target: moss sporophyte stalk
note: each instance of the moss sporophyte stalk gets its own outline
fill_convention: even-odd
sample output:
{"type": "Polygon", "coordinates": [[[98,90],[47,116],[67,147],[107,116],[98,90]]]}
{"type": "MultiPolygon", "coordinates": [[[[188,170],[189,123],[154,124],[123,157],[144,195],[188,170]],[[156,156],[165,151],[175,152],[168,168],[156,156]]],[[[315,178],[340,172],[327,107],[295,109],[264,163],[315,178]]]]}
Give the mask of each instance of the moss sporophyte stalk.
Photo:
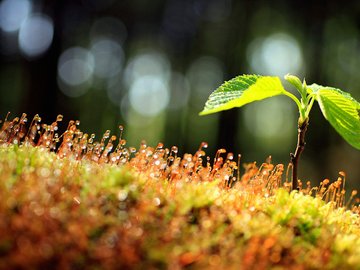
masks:
{"type": "Polygon", "coordinates": [[[304,78],[302,84],[299,78],[289,74],[285,76],[285,80],[292,84],[300,94],[300,98],[285,90],[279,78],[272,76],[246,75],[238,76],[224,83],[211,94],[208,99],[203,110],[199,115],[204,115],[242,106],[252,102],[279,95],[285,95],[295,102],[299,110],[297,146],[295,152],[290,154],[290,160],[292,167],[292,189],[297,189],[299,180],[297,175],[299,158],[305,147],[305,136],[309,123],[309,115],[315,100],[317,101],[323,115],[340,135],[351,145],[355,148],[360,150],[360,103],[356,100],[348,93],[336,88],[315,84],[307,85],[304,78]]]}
{"type": "Polygon", "coordinates": [[[168,148],[161,143],[154,147],[148,146],[144,140],[138,148],[128,147],[123,135],[124,128],[120,125],[118,137],[107,130],[99,140],[79,129],[80,121],[70,121],[64,133],[58,135],[58,126],[64,118],[60,115],[52,124],[44,124],[38,114],[28,123],[27,114],[9,120],[9,116],[3,121],[0,131],[0,269],[194,269],[360,269],[360,236],[359,201],[354,190],[345,201],[345,173],[340,172],[337,181],[323,180],[318,187],[299,181],[298,190],[289,192],[291,186],[282,164],[273,165],[270,157],[258,167],[255,163],[244,164],[240,174],[240,158],[222,148],[218,150],[213,160],[205,152],[208,143],[202,142],[195,154],[180,155],[177,146],[168,148]]]}

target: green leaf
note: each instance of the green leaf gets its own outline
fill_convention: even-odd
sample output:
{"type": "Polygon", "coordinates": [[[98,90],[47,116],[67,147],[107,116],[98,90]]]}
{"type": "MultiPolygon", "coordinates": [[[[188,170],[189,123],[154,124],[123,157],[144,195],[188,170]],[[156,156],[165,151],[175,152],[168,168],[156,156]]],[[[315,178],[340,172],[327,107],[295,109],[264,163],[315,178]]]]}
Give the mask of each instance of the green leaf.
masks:
{"type": "Polygon", "coordinates": [[[352,98],[350,94],[342,91],[338,89],[330,87],[326,87],[315,84],[309,86],[316,94],[316,98],[319,104],[321,110],[324,116],[341,136],[351,145],[356,148],[360,150],[360,103],[353,98],[352,98]]]}
{"type": "Polygon", "coordinates": [[[279,78],[278,77],[254,75],[241,75],[243,76],[238,76],[224,83],[210,95],[205,105],[204,110],[199,115],[204,115],[230,109],[236,107],[240,107],[246,104],[274,96],[283,94],[288,92],[283,87],[279,78]]]}
{"type": "Polygon", "coordinates": [[[285,80],[286,80],[290,83],[301,93],[302,89],[303,89],[303,85],[298,77],[295,76],[290,74],[288,74],[284,76],[285,80]]]}
{"type": "MultiPolygon", "coordinates": [[[[307,86],[311,91],[308,92],[313,93],[317,93],[320,89],[325,88],[329,88],[331,87],[326,87],[319,85],[315,83],[312,84],[307,86]]],[[[336,88],[331,88],[334,89],[336,88]]]]}

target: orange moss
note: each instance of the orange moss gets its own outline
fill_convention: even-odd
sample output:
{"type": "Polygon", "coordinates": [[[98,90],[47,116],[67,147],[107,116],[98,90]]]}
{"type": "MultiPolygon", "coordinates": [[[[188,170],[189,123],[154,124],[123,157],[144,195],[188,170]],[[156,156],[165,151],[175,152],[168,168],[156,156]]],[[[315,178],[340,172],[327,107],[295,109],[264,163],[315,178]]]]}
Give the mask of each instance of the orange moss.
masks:
{"type": "MultiPolygon", "coordinates": [[[[61,115],[50,125],[43,124],[37,114],[27,127],[27,117],[24,113],[20,118],[4,121],[0,130],[0,145],[13,147],[15,158],[1,164],[2,180],[0,186],[0,256],[0,269],[48,268],[55,265],[59,269],[87,268],[90,264],[105,269],[152,269],[159,268],[178,269],[188,267],[218,269],[232,269],[241,264],[241,269],[264,269],[274,267],[282,269],[305,269],[309,267],[317,269],[332,263],[334,251],[332,245],[341,229],[322,228],[322,221],[316,218],[318,202],[308,209],[315,220],[310,222],[308,215],[303,219],[293,211],[297,205],[288,206],[289,194],[281,195],[282,188],[290,190],[290,184],[284,174],[284,164],[271,164],[271,157],[258,167],[256,163],[244,164],[244,172],[240,174],[240,155],[236,161],[233,154],[223,149],[218,150],[212,162],[205,152],[208,143],[202,142],[195,154],[185,154],[181,157],[176,146],[167,149],[161,142],[154,148],[142,142],[138,149],[126,146],[126,140],[122,138],[123,127],[121,125],[119,138],[107,131],[99,141],[95,141],[95,136],[84,133],[78,128],[80,121],[70,121],[65,132],[58,135],[58,124],[63,120],[61,115]],[[29,155],[24,159],[16,156],[24,149],[31,151],[36,148],[37,154],[52,152],[50,161],[56,165],[36,167],[36,161],[29,155]],[[126,170],[105,174],[105,172],[113,169],[126,168],[126,170]],[[284,211],[277,210],[277,206],[284,207],[284,211]],[[305,246],[298,245],[300,241],[306,242],[305,246]],[[301,258],[310,256],[307,262],[301,258]]],[[[332,204],[335,209],[346,206],[358,213],[356,190],[352,192],[350,200],[345,203],[345,173],[340,172],[338,180],[333,183],[326,179],[317,187],[301,186],[300,194],[314,196],[332,204]]]]}

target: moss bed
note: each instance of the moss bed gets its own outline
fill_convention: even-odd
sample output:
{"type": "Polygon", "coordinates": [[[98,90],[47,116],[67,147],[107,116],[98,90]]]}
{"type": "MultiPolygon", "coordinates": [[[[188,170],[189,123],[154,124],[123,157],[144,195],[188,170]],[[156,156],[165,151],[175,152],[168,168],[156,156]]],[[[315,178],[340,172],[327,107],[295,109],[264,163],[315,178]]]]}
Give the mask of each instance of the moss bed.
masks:
{"type": "Polygon", "coordinates": [[[0,134],[0,269],[239,269],[360,269],[360,222],[358,206],[345,202],[344,173],[332,185],[325,179],[319,187],[313,188],[307,185],[298,191],[289,192],[289,185],[285,178],[283,165],[273,165],[269,161],[258,167],[254,164],[245,165],[245,171],[239,176],[238,162],[233,161],[232,153],[225,155],[225,150],[220,149],[212,162],[206,156],[203,143],[195,154],[178,157],[176,146],[168,149],[161,144],[153,148],[142,143],[138,149],[125,148],[125,141],[119,138],[117,146],[113,148],[116,138],[106,133],[100,142],[94,142],[92,136],[86,136],[78,130],[76,122],[70,122],[67,131],[60,136],[56,135],[57,122],[37,128],[40,121],[35,119],[26,130],[20,119],[4,122],[0,134]]]}

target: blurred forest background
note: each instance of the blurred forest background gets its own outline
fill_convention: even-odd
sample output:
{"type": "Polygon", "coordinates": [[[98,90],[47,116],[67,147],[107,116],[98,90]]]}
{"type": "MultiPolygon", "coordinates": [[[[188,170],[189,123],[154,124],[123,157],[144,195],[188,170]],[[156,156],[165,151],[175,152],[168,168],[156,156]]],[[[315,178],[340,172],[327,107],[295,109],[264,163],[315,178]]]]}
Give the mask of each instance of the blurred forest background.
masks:
{"type": "MultiPolygon", "coordinates": [[[[314,82],[341,88],[360,101],[360,1],[320,0],[316,1],[186,0],[42,0],[1,0],[0,5],[0,118],[4,119],[9,110],[12,118],[26,112],[31,119],[37,112],[46,123],[51,123],[59,113],[64,115],[64,129],[70,119],[80,120],[80,127],[84,132],[96,134],[98,139],[107,128],[118,136],[118,125],[124,125],[128,146],[138,146],[143,138],[154,147],[160,140],[168,147],[178,145],[181,154],[195,152],[203,140],[209,143],[207,154],[213,157],[218,148],[224,148],[236,154],[242,153],[242,162],[256,161],[260,164],[271,154],[275,163],[289,163],[289,153],[295,150],[297,131],[297,107],[288,97],[278,97],[221,113],[202,117],[198,116],[211,92],[223,82],[239,74],[250,73],[282,76],[291,73],[303,78],[310,84],[314,82]]],[[[349,188],[360,188],[360,152],[347,144],[321,115],[319,108],[315,105],[311,114],[306,146],[300,166],[299,178],[317,183],[326,178],[336,180],[339,170],[345,170],[349,188]]]]}

